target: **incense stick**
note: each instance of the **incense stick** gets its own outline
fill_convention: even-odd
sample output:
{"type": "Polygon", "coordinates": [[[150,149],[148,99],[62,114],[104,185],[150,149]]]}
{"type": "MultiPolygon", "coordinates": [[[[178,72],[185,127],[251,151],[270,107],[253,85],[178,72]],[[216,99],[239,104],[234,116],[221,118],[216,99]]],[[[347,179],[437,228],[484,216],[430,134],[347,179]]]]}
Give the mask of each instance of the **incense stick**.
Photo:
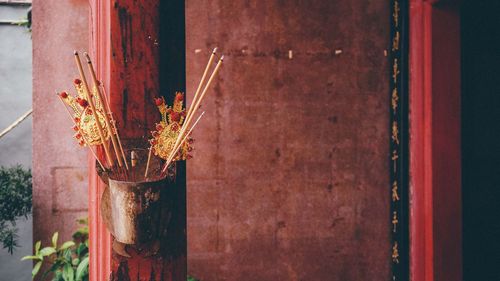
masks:
{"type": "MultiPolygon", "coordinates": [[[[103,171],[107,171],[106,170],[101,162],[98,158],[96,153],[94,151],[90,145],[87,141],[84,135],[79,126],[78,127],[78,131],[84,140],[87,144],[88,147],[94,157],[99,164],[103,171]]],[[[62,99],[62,97],[58,94],[56,93],[59,98],[63,104],[69,116],[75,125],[77,125],[74,121],[74,119],[71,113],[62,99]]]]}
{"type": "Polygon", "coordinates": [[[110,131],[110,136],[114,152],[120,167],[123,165],[119,151],[118,142],[117,144],[116,136],[113,131],[114,127],[111,124],[109,118],[109,113],[104,105],[103,98],[103,96],[100,90],[99,83],[96,76],[93,66],[92,62],[88,54],[89,53],[83,53],[86,58],[88,64],[88,68],[92,78],[94,85],[95,88],[100,101],[101,101],[101,105],[104,115],[104,119],[106,124],[110,131]]]}
{"type": "MultiPolygon", "coordinates": [[[[81,64],[80,58],[77,51],[74,51],[75,61],[77,65],[86,93],[88,101],[91,107],[92,112],[95,114],[94,116],[98,130],[99,135],[103,144],[106,142],[106,141],[102,126],[99,119],[97,111],[96,112],[95,104],[92,98],[90,93],[85,75],[81,64]]],[[[107,159],[111,167],[114,166],[114,162],[112,159],[107,146],[103,145],[107,159]]],[[[112,128],[108,128],[108,132],[110,129],[112,128]]]]}
{"type": "Polygon", "coordinates": [[[148,173],[150,162],[152,151],[152,144],[149,149],[148,157],[147,161],[146,166],[144,177],[146,179],[148,175],[148,173]]]}
{"type": "MultiPolygon", "coordinates": [[[[163,173],[167,170],[168,166],[172,161],[174,156],[171,156],[177,154],[178,150],[180,149],[181,145],[179,145],[176,147],[174,146],[173,152],[174,152],[167,160],[164,167],[161,172],[162,173],[163,173]]],[[[194,128],[198,123],[205,113],[205,112],[206,111],[202,112],[193,125],[189,130],[182,140],[181,144],[185,144],[184,143],[194,128]]]]}
{"type": "MultiPolygon", "coordinates": [[[[205,80],[208,73],[209,68],[212,63],[216,53],[217,49],[218,48],[214,48],[210,57],[198,86],[196,91],[192,103],[191,101],[191,105],[194,105],[197,100],[198,96],[199,93],[205,80]]],[[[190,106],[188,112],[187,112],[185,120],[187,120],[192,114],[192,108],[194,107],[190,106]]]]}
{"type": "MultiPolygon", "coordinates": [[[[201,102],[206,94],[209,87],[213,79],[217,73],[219,69],[222,64],[224,56],[222,56],[219,60],[206,85],[202,92],[200,97],[197,99],[196,104],[192,105],[188,111],[192,111],[191,115],[184,121],[184,125],[181,128],[180,132],[176,141],[174,145],[174,148],[178,145],[180,141],[184,136],[184,134],[186,130],[190,124],[192,118],[198,109],[201,102]]],[[[174,158],[173,157],[173,150],[169,155],[168,159],[174,158]]]]}
{"type": "Polygon", "coordinates": [[[106,106],[109,113],[110,113],[111,121],[113,124],[114,129],[116,134],[120,150],[122,156],[127,170],[129,169],[128,164],[122,145],[118,130],[116,126],[116,122],[114,119],[113,114],[111,111],[109,103],[107,98],[107,94],[104,86],[100,82],[101,88],[102,86],[104,101],[106,106]]]}

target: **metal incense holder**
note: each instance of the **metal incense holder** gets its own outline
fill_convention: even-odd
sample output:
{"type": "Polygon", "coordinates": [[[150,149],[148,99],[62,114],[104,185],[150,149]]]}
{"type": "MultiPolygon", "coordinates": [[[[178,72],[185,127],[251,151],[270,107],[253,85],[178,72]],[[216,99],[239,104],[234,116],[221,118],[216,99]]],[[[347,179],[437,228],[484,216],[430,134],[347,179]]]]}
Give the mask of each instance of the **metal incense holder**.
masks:
{"type": "MultiPolygon", "coordinates": [[[[127,257],[131,256],[126,251],[126,246],[134,246],[135,249],[142,252],[146,251],[146,255],[153,255],[157,253],[160,247],[161,237],[166,234],[171,215],[171,208],[172,204],[168,198],[166,190],[171,182],[171,175],[166,177],[145,181],[143,177],[136,177],[141,179],[140,181],[124,180],[120,180],[112,179],[108,174],[98,167],[97,170],[101,178],[107,185],[101,197],[101,216],[106,226],[114,237],[113,248],[117,254],[127,257]]],[[[137,175],[144,172],[143,168],[137,167],[137,175]]]]}

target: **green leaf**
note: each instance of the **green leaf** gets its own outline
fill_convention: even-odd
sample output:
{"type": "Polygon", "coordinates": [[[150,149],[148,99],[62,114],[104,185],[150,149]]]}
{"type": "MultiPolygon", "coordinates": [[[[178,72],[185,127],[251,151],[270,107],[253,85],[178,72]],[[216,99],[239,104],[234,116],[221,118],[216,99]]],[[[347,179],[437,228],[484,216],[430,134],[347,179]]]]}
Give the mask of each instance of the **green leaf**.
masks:
{"type": "Polygon", "coordinates": [[[80,263],[80,259],[78,258],[74,258],[72,261],[72,265],[75,266],[76,266],[80,263]]]}
{"type": "Polygon", "coordinates": [[[63,270],[63,277],[65,281],[74,281],[74,270],[71,264],[65,264],[63,270]]]}
{"type": "Polygon", "coordinates": [[[52,242],[53,248],[57,248],[58,232],[55,232],[52,237],[52,242]]]}
{"type": "Polygon", "coordinates": [[[61,271],[56,271],[58,272],[55,272],[54,276],[53,281],[64,281],[63,275],[61,271]]]}
{"type": "Polygon", "coordinates": [[[71,265],[72,256],[72,252],[70,248],[66,249],[65,249],[63,253],[63,257],[69,265],[70,263],[71,265]]]}
{"type": "Polygon", "coordinates": [[[84,243],[80,243],[76,249],[76,252],[77,256],[81,257],[85,252],[86,254],[87,247],[84,243]]]}
{"type": "MultiPolygon", "coordinates": [[[[46,271],[44,273],[41,278],[41,280],[45,280],[46,276],[51,273],[56,272],[54,273],[60,272],[60,270],[62,267],[62,262],[58,260],[56,260],[52,266],[46,271]]],[[[56,279],[54,276],[53,280],[56,279]]],[[[62,278],[63,277],[59,278],[62,279],[62,278]]]]}
{"type": "Polygon", "coordinates": [[[88,256],[81,260],[81,261],[77,268],[76,273],[76,281],[82,281],[85,276],[87,276],[89,267],[89,258],[88,256]]]}
{"type": "Polygon", "coordinates": [[[76,244],[72,241],[66,241],[66,243],[65,241],[59,249],[59,251],[64,250],[75,245],[76,244]]]}
{"type": "Polygon", "coordinates": [[[56,249],[52,247],[46,247],[41,250],[40,249],[40,254],[43,256],[48,256],[52,254],[56,253],[56,249]]]}
{"type": "Polygon", "coordinates": [[[18,227],[16,225],[16,221],[22,217],[27,218],[31,212],[32,204],[32,189],[31,172],[19,166],[8,167],[0,166],[0,245],[11,254],[19,245],[18,227]]]}
{"type": "Polygon", "coordinates": [[[37,256],[33,256],[35,255],[31,256],[26,256],[22,257],[21,261],[28,260],[37,260],[41,259],[37,256]]]}
{"type": "Polygon", "coordinates": [[[35,277],[36,275],[39,271],[42,264],[42,261],[39,261],[34,267],[32,271],[32,277],[35,277]]]}
{"type": "Polygon", "coordinates": [[[39,242],[36,242],[35,247],[35,255],[38,255],[39,253],[39,252],[41,245],[41,241],[37,241],[39,242]]]}

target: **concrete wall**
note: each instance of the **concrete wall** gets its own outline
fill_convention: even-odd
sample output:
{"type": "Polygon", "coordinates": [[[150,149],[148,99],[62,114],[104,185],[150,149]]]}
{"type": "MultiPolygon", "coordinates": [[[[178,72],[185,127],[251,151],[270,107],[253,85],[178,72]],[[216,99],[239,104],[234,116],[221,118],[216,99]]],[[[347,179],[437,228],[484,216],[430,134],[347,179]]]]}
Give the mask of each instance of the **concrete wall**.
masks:
{"type": "MultiPolygon", "coordinates": [[[[388,67],[384,53],[389,37],[389,5],[382,1],[355,0],[351,1],[200,1],[186,0],[187,92],[192,97],[211,49],[217,45],[228,55],[223,69],[204,105],[207,115],[195,132],[196,144],[195,158],[188,162],[188,241],[189,273],[204,280],[388,280],[389,274],[388,112],[388,67]]],[[[33,35],[34,177],[34,199],[35,239],[48,239],[52,231],[59,230],[67,240],[74,227],[74,219],[86,215],[86,152],[78,149],[70,136],[71,123],[53,94],[54,90],[71,89],[71,82],[76,73],[71,56],[73,49],[87,49],[88,6],[85,0],[57,1],[35,1],[33,8],[33,35]]]]}
{"type": "MultiPolygon", "coordinates": [[[[0,121],[0,131],[8,126],[31,108],[32,87],[31,74],[32,69],[31,66],[32,61],[31,56],[32,48],[30,34],[26,28],[15,25],[0,25],[0,36],[1,40],[0,57],[0,110],[1,114],[0,121]]],[[[0,151],[2,151],[0,161],[0,166],[9,166],[19,164],[27,168],[31,168],[31,151],[32,153],[31,124],[32,118],[28,117],[26,120],[0,140],[0,151]]],[[[21,20],[27,16],[28,7],[16,6],[0,6],[0,20],[13,20],[17,21],[21,20]]]]}
{"type": "Polygon", "coordinates": [[[388,128],[389,101],[388,94],[389,68],[383,50],[389,46],[389,4],[384,1],[355,0],[351,1],[199,1],[187,0],[186,4],[187,90],[191,98],[203,71],[211,48],[218,46],[227,56],[221,72],[203,106],[207,112],[206,117],[196,130],[194,159],[188,162],[188,264],[190,274],[204,280],[333,280],[388,280],[390,272],[388,154],[389,133],[388,128]],[[337,49],[343,53],[335,55],[337,49]]]}
{"type": "MultiPolygon", "coordinates": [[[[0,110],[1,114],[0,121],[0,131],[5,128],[31,108],[32,86],[31,74],[32,52],[30,35],[26,28],[14,25],[0,25],[0,110]]],[[[31,280],[31,270],[32,264],[28,262],[21,262],[19,258],[32,253],[32,222],[31,217],[27,219],[21,218],[17,223],[20,247],[16,249],[12,256],[6,249],[0,248],[0,280],[19,281],[26,281],[31,280]]],[[[26,120],[0,140],[0,166],[9,166],[19,164],[26,168],[31,168],[31,159],[32,147],[31,132],[32,118],[28,116],[26,120]]],[[[26,17],[28,7],[22,7],[0,6],[0,20],[8,20],[19,21],[26,17]]]]}
{"type": "Polygon", "coordinates": [[[33,187],[34,227],[33,232],[34,240],[41,240],[48,242],[53,232],[59,231],[60,239],[69,240],[77,226],[76,219],[87,216],[87,151],[79,147],[77,143],[72,139],[72,123],[61,103],[55,95],[55,91],[69,90],[73,93],[72,82],[78,75],[73,56],[73,50],[88,50],[88,1],[84,0],[61,1],[55,0],[33,1],[33,107],[34,111],[33,132],[33,187]]]}

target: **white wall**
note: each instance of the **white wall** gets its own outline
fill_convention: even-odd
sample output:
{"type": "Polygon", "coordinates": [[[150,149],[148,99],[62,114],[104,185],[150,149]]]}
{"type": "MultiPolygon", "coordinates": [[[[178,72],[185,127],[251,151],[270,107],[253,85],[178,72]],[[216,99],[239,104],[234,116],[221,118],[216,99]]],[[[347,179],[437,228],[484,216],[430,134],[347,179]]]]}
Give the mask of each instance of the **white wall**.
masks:
{"type": "MultiPolygon", "coordinates": [[[[26,28],[13,25],[0,25],[0,131],[6,127],[32,107],[32,45],[30,36],[26,28]]],[[[0,249],[0,280],[17,281],[26,281],[31,280],[31,273],[32,263],[28,261],[21,262],[19,258],[32,252],[32,221],[30,217],[28,220],[21,219],[18,223],[20,247],[11,255],[4,249],[0,249]]],[[[0,166],[8,166],[18,164],[31,168],[32,150],[32,117],[28,117],[25,121],[0,140],[0,166]]],[[[19,20],[26,16],[27,6],[15,7],[1,5],[0,10],[0,20],[19,20]]]]}

